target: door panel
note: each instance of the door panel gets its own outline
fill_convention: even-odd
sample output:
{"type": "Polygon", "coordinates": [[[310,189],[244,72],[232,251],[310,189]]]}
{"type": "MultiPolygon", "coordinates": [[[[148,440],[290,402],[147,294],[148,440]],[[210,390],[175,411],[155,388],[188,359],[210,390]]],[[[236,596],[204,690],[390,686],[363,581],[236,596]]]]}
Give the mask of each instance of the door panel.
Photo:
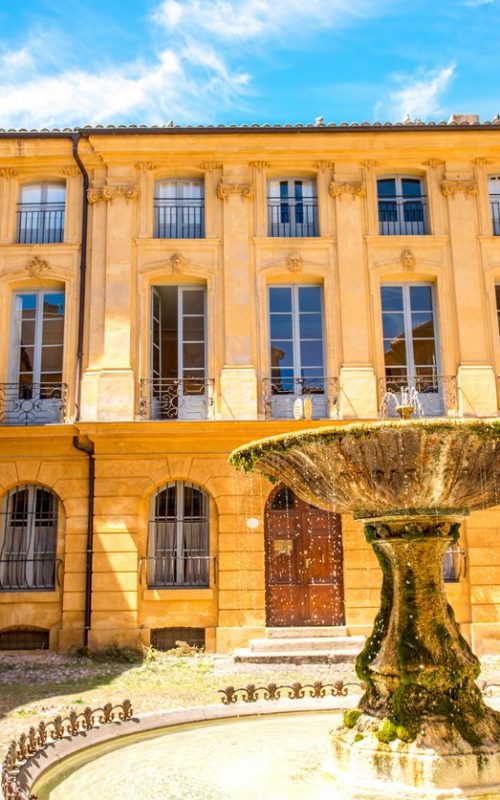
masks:
{"type": "Polygon", "coordinates": [[[317,509],[305,503],[288,491],[286,497],[287,503],[283,502],[283,488],[276,490],[269,500],[266,509],[266,593],[267,625],[274,626],[344,625],[343,577],[340,517],[317,509]]]}

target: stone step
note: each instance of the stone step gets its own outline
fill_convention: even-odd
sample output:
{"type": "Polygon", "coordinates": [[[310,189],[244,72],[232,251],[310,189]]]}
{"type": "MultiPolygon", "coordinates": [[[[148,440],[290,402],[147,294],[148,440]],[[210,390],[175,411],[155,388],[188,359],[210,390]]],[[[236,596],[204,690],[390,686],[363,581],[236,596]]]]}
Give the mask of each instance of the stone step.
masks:
{"type": "Polygon", "coordinates": [[[234,650],[234,661],[238,663],[270,664],[277,663],[299,664],[314,663],[354,663],[356,653],[351,651],[340,650],[293,651],[283,652],[279,651],[263,652],[255,652],[245,648],[234,650]]]}
{"type": "Polygon", "coordinates": [[[304,626],[302,627],[272,627],[266,628],[265,634],[267,638],[273,639],[296,638],[311,638],[334,637],[339,636],[344,638],[347,634],[347,626],[304,626]]]}
{"type": "Polygon", "coordinates": [[[364,637],[359,636],[353,637],[343,636],[345,637],[289,638],[278,639],[276,638],[260,638],[250,640],[249,649],[253,652],[276,652],[299,651],[335,651],[339,649],[352,652],[356,655],[361,649],[364,642],[364,637]]]}

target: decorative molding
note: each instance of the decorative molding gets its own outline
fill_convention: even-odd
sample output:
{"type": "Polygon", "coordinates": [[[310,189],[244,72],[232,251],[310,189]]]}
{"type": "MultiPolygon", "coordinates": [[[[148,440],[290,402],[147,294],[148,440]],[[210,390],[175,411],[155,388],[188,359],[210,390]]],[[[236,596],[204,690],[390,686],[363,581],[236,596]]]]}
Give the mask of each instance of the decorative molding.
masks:
{"type": "Polygon", "coordinates": [[[416,266],[416,258],[413,252],[409,249],[403,249],[400,255],[400,263],[403,268],[410,271],[414,270],[416,266]]]}
{"type": "Polygon", "coordinates": [[[123,198],[127,200],[134,199],[138,196],[138,191],[136,187],[132,186],[112,186],[106,185],[99,188],[94,187],[89,189],[87,193],[87,201],[92,205],[100,201],[111,202],[118,198],[123,198]]]}
{"type": "Polygon", "coordinates": [[[363,182],[340,182],[332,181],[329,185],[329,192],[331,196],[335,198],[339,197],[341,198],[346,195],[350,195],[352,198],[359,197],[364,197],[366,193],[366,188],[363,182]]]}
{"type": "Polygon", "coordinates": [[[142,172],[148,172],[157,169],[158,165],[157,163],[150,161],[139,161],[134,164],[136,169],[142,172]]]}
{"type": "Polygon", "coordinates": [[[493,163],[494,162],[490,159],[483,157],[479,157],[472,159],[472,164],[479,167],[481,166],[485,166],[493,163]]]}
{"type": "Polygon", "coordinates": [[[20,173],[17,169],[9,167],[2,167],[4,168],[0,168],[0,177],[9,178],[15,177],[20,173]]]}
{"type": "Polygon", "coordinates": [[[253,193],[253,185],[249,184],[237,184],[225,183],[221,180],[217,188],[217,195],[220,200],[225,200],[232,196],[239,195],[241,199],[245,198],[247,199],[252,197],[253,193]]]}
{"type": "Polygon", "coordinates": [[[288,270],[293,273],[301,271],[303,266],[303,259],[301,255],[298,251],[292,251],[286,255],[285,262],[288,270]]]}
{"type": "Polygon", "coordinates": [[[51,270],[51,268],[47,260],[42,258],[39,256],[35,256],[29,260],[25,267],[26,270],[31,278],[38,279],[42,277],[44,273],[51,270]]]}
{"type": "Polygon", "coordinates": [[[361,166],[362,166],[366,169],[371,169],[375,168],[379,165],[379,161],[375,160],[371,160],[369,159],[361,162],[361,166]]]}
{"type": "Polygon", "coordinates": [[[205,161],[197,164],[196,166],[200,169],[206,171],[222,169],[222,163],[215,161],[205,161]]]}
{"type": "Polygon", "coordinates": [[[459,179],[454,180],[446,179],[441,182],[441,190],[443,195],[448,198],[453,197],[459,192],[463,192],[467,198],[468,198],[477,194],[478,188],[477,181],[474,179],[467,179],[463,180],[459,179]]]}
{"type": "Polygon", "coordinates": [[[423,165],[429,167],[433,169],[436,169],[440,167],[445,165],[445,161],[441,159],[437,158],[430,158],[423,162],[423,165]]]}
{"type": "Polygon", "coordinates": [[[316,163],[316,168],[319,170],[325,170],[325,171],[334,169],[334,162],[327,160],[318,160],[316,163]]]}
{"type": "Polygon", "coordinates": [[[63,176],[68,177],[75,177],[81,175],[81,172],[78,166],[74,165],[62,167],[60,171],[63,176]]]}
{"type": "Polygon", "coordinates": [[[249,166],[256,169],[263,169],[268,168],[271,166],[270,162],[266,161],[260,161],[256,160],[258,161],[251,161],[249,162],[249,166]]]}
{"type": "Polygon", "coordinates": [[[174,253],[168,258],[169,263],[172,273],[182,273],[185,269],[188,263],[186,257],[179,253],[174,253]]]}

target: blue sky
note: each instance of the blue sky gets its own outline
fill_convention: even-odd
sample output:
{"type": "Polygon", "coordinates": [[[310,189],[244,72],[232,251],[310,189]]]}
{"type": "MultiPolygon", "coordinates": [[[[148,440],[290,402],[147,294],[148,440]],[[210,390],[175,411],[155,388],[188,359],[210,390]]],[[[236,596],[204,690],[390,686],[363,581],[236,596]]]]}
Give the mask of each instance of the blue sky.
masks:
{"type": "Polygon", "coordinates": [[[21,0],[0,0],[0,127],[34,127],[118,123],[162,124],[171,119],[180,124],[313,122],[319,115],[332,122],[416,119],[447,119],[451,113],[479,113],[484,121],[500,113],[500,0],[21,0]]]}

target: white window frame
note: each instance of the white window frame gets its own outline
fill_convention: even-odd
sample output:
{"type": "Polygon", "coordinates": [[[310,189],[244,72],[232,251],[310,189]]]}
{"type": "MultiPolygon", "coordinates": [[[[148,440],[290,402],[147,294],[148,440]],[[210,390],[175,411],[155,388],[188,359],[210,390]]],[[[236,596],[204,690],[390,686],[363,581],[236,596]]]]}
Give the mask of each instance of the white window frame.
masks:
{"type": "Polygon", "coordinates": [[[427,235],[429,232],[429,222],[426,201],[427,197],[425,192],[426,186],[425,178],[417,175],[397,174],[393,175],[378,175],[376,179],[377,183],[377,212],[380,235],[427,235]],[[420,182],[421,194],[422,213],[423,219],[421,223],[415,222],[415,225],[421,224],[422,228],[421,232],[409,233],[406,230],[406,226],[411,224],[404,219],[404,206],[409,203],[418,201],[418,196],[403,197],[403,180],[411,180],[420,182]],[[381,221],[379,215],[379,204],[385,200],[390,201],[391,197],[384,198],[378,194],[378,183],[385,180],[395,180],[395,195],[393,199],[396,206],[397,220],[391,223],[394,227],[394,232],[382,234],[381,225],[388,224],[381,221]]]}
{"type": "Polygon", "coordinates": [[[270,178],[267,183],[267,202],[270,208],[276,208],[279,217],[278,221],[273,221],[273,214],[268,212],[268,235],[273,237],[282,234],[290,237],[289,232],[293,230],[296,237],[318,236],[319,231],[317,179],[309,177],[288,176],[270,178]],[[297,222],[296,217],[295,185],[299,181],[302,185],[302,202],[309,200],[315,200],[316,204],[307,205],[307,202],[303,204],[303,222],[297,222]],[[281,222],[281,207],[288,204],[289,222],[281,222]],[[282,202],[281,187],[283,183],[287,183],[287,200],[282,202]],[[310,227],[314,227],[314,233],[305,233],[299,230],[302,226],[307,231],[310,227]],[[277,186],[277,194],[273,193],[274,184],[277,186]],[[279,233],[272,233],[275,227],[279,233]]]}
{"type": "MultiPolygon", "coordinates": [[[[36,205],[40,205],[40,212],[37,226],[31,225],[29,229],[37,232],[36,237],[31,237],[31,243],[36,244],[47,243],[42,233],[51,227],[44,224],[44,211],[43,206],[50,202],[65,204],[62,210],[62,227],[61,240],[53,243],[63,243],[65,235],[65,224],[66,202],[67,188],[65,182],[59,182],[55,180],[36,183],[30,183],[22,184],[19,188],[19,194],[18,209],[22,212],[23,206],[36,205]],[[56,188],[63,192],[64,196],[64,200],[52,201],[47,200],[50,188],[56,188]],[[34,201],[23,200],[23,195],[28,191],[32,191],[36,189],[39,189],[39,199],[34,201]]],[[[19,226],[16,219],[17,241],[19,238],[19,226]]],[[[33,213],[36,213],[36,209],[33,209],[33,213]]]]}
{"type": "Polygon", "coordinates": [[[488,188],[491,218],[493,235],[500,236],[500,175],[491,175],[488,179],[488,188]]]}

